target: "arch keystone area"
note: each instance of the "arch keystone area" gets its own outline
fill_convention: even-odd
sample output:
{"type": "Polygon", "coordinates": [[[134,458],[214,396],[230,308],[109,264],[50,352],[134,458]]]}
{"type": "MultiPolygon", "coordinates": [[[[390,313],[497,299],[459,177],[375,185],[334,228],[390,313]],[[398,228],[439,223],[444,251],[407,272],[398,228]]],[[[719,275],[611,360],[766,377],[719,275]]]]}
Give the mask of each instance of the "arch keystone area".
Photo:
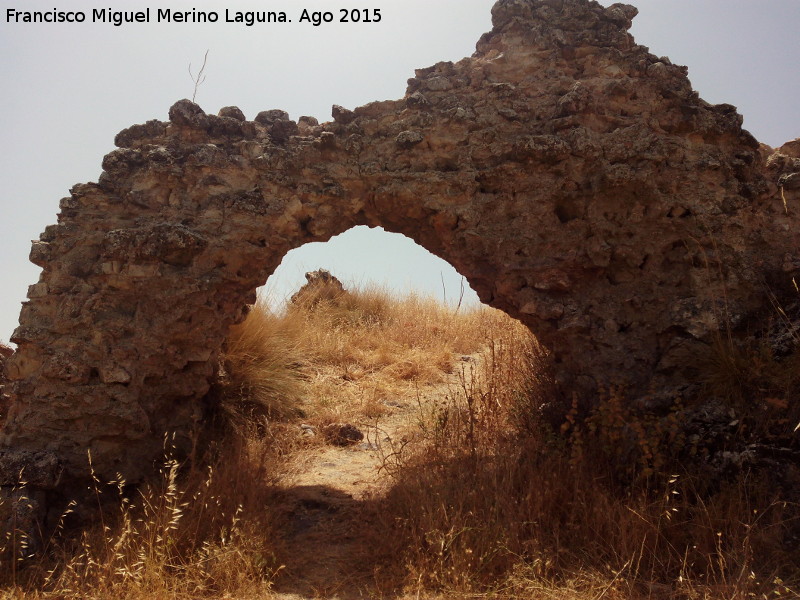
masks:
{"type": "Polygon", "coordinates": [[[295,123],[281,110],[262,111],[251,122],[234,106],[214,116],[185,99],[171,107],[168,121],[150,121],[119,132],[98,182],[74,186],[54,224],[33,245],[30,259],[44,270],[31,288],[12,339],[19,348],[7,364],[12,405],[0,439],[0,485],[14,484],[22,466],[29,485],[41,489],[63,488],[88,477],[86,454],[91,449],[96,475],[136,482],[152,471],[166,433],[175,433],[178,445],[192,426],[203,419],[203,403],[225,335],[288,251],[307,242],[325,240],[356,225],[380,226],[407,236],[457,267],[483,301],[523,321],[552,352],[556,377],[565,392],[591,393],[601,384],[626,383],[633,394],[653,388],[665,394],[692,390],[695,363],[719,328],[743,329],[769,309],[768,294],[789,294],[799,266],[796,203],[800,194],[800,140],[773,152],[745,132],[734,106],[706,104],[691,88],[684,68],[653,56],[627,33],[637,9],[620,3],[607,8],[586,0],[499,0],[492,10],[493,28],[479,40],[474,56],[417,70],[403,99],[373,103],[351,110],[334,105],[332,122],[321,124],[306,116],[295,123]]]}

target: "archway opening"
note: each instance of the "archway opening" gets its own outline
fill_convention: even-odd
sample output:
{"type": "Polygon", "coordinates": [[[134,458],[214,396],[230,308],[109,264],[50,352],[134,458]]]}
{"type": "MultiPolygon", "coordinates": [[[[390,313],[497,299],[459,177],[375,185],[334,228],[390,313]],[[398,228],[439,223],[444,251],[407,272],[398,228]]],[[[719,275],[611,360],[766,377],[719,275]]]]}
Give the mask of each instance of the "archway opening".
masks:
{"type": "MultiPolygon", "coordinates": [[[[412,497],[422,504],[433,500],[433,495],[407,484],[418,464],[427,459],[448,474],[474,469],[501,456],[510,457],[511,439],[527,439],[538,401],[531,392],[539,372],[535,370],[536,344],[524,324],[461,293],[460,276],[450,265],[428,253],[407,238],[375,229],[355,228],[325,243],[311,243],[285,255],[281,268],[295,279],[294,286],[271,281],[243,322],[233,327],[222,356],[227,378],[222,384],[229,401],[241,400],[240,407],[226,407],[239,429],[262,428],[245,443],[259,450],[248,454],[274,457],[273,496],[263,502],[281,527],[274,534],[279,560],[287,569],[275,582],[276,591],[304,596],[338,581],[360,580],[366,572],[385,568],[386,551],[393,548],[391,514],[402,515],[412,497]],[[418,252],[432,274],[428,289],[396,268],[390,278],[387,266],[414,261],[412,254],[418,252]],[[377,282],[362,275],[366,255],[377,267],[377,282]],[[348,253],[356,257],[349,273],[342,275],[348,253]],[[378,552],[364,556],[369,545],[378,552]]],[[[463,493],[472,493],[470,479],[462,480],[463,493]]],[[[444,479],[426,483],[441,486],[444,479]]]]}
{"type": "Polygon", "coordinates": [[[386,231],[381,227],[356,226],[324,242],[311,242],[288,252],[258,295],[276,309],[306,283],[305,273],[323,268],[351,287],[367,283],[384,288],[389,293],[402,296],[412,292],[418,295],[434,297],[449,306],[473,307],[480,303],[478,296],[463,276],[449,263],[433,254],[406,236],[386,231]]]}
{"type": "Polygon", "coordinates": [[[303,418],[311,431],[338,423],[366,427],[432,393],[443,395],[442,385],[459,386],[476,377],[488,350],[499,354],[518,353],[532,360],[531,347],[542,353],[527,327],[503,312],[480,303],[477,295],[454,267],[405,236],[375,228],[357,226],[324,242],[310,242],[287,253],[276,271],[258,292],[258,301],[249,310],[243,322],[232,327],[221,356],[222,374],[213,397],[222,413],[239,422],[303,418]]]}

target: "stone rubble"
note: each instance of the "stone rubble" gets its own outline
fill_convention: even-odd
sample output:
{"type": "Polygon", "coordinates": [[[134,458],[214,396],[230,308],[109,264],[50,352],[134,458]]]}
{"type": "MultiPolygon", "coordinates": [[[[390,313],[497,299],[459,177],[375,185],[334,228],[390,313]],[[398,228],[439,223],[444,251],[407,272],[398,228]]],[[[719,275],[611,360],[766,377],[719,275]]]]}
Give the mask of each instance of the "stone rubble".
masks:
{"type": "Polygon", "coordinates": [[[310,309],[321,301],[334,302],[344,297],[347,293],[341,281],[325,269],[318,269],[318,270],[306,273],[305,277],[307,281],[298,291],[291,296],[290,302],[295,305],[300,305],[310,309]]]}

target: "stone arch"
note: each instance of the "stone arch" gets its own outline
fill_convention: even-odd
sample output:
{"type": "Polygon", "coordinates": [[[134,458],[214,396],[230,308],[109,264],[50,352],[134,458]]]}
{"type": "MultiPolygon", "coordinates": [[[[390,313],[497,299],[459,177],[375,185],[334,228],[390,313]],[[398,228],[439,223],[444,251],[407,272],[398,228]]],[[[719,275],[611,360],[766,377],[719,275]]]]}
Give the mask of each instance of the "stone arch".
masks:
{"type": "Polygon", "coordinates": [[[355,225],[379,225],[407,236],[456,267],[484,301],[523,321],[552,352],[558,381],[566,391],[590,392],[602,383],[627,383],[634,394],[653,386],[670,393],[691,384],[693,359],[723,322],[737,328],[767,304],[764,282],[789,281],[795,269],[796,219],[781,203],[776,181],[800,170],[796,143],[771,158],[745,130],[733,106],[706,104],[691,88],[684,68],[653,56],[627,33],[637,9],[620,4],[605,8],[588,0],[499,0],[492,10],[493,29],[479,40],[474,56],[418,70],[402,100],[371,103],[351,111],[334,105],[329,124],[306,117],[294,122],[281,110],[263,111],[251,122],[233,106],[211,116],[186,99],[171,107],[168,122],[152,121],[121,131],[96,183],[76,185],[61,203],[58,224],[48,227],[32,248],[31,260],[44,269],[39,282],[31,287],[13,338],[19,349],[9,363],[13,403],[0,440],[0,483],[9,484],[24,464],[29,485],[41,488],[63,487],[87,477],[86,450],[92,450],[95,471],[103,478],[120,473],[131,483],[149,473],[167,432],[185,433],[202,415],[202,405],[225,334],[288,250],[309,241],[323,241],[355,225]]]}

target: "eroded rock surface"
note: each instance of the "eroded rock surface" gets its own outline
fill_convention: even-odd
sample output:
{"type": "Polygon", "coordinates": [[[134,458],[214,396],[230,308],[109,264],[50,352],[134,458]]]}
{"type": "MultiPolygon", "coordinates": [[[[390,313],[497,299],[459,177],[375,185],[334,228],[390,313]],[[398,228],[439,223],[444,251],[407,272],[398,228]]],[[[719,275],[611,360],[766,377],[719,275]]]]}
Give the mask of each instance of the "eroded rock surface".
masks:
{"type": "Polygon", "coordinates": [[[4,422],[8,406],[10,400],[6,393],[6,386],[8,383],[5,363],[13,354],[13,349],[1,343],[0,344],[0,425],[4,422]]]}
{"type": "Polygon", "coordinates": [[[355,426],[349,423],[331,423],[322,428],[323,435],[328,443],[338,446],[347,446],[364,440],[364,434],[355,426]]]}
{"type": "Polygon", "coordinates": [[[62,202],[57,225],[49,226],[32,248],[31,260],[44,269],[39,282],[31,287],[13,338],[19,349],[8,365],[14,401],[0,443],[18,456],[52,454],[63,469],[62,483],[87,477],[89,449],[98,476],[136,481],[152,470],[168,431],[178,447],[189,442],[185,432],[203,418],[203,402],[225,334],[289,250],[310,241],[324,241],[356,225],[378,226],[410,237],[457,268],[484,301],[522,320],[552,352],[556,376],[565,393],[591,393],[600,384],[625,383],[633,394],[653,388],[671,394],[692,385],[696,363],[719,328],[741,329],[771,309],[768,297],[794,293],[791,283],[799,268],[797,203],[800,198],[800,140],[773,152],[748,135],[734,106],[706,104],[691,88],[686,69],[651,54],[627,33],[637,9],[619,4],[606,8],[587,0],[499,0],[492,10],[493,29],[479,40],[473,57],[417,70],[404,98],[348,109],[335,106],[331,123],[303,117],[296,123],[282,110],[263,111],[251,121],[231,106],[214,116],[185,99],[171,107],[168,121],[151,121],[121,131],[96,183],[76,185],[62,202]]]}
{"type": "Polygon", "coordinates": [[[306,282],[296,293],[291,296],[291,303],[307,307],[311,307],[322,301],[330,301],[334,302],[342,297],[347,293],[341,281],[324,268],[305,273],[306,282]]]}

